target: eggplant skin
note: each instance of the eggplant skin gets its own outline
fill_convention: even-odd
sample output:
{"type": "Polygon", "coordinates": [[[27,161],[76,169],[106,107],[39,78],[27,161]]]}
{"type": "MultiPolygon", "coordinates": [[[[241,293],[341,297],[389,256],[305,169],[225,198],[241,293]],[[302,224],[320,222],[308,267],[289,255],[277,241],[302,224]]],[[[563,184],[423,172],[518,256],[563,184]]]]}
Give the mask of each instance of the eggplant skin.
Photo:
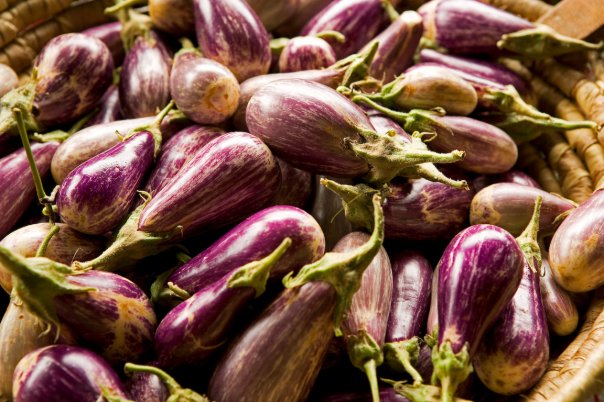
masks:
{"type": "Polygon", "coordinates": [[[324,40],[320,38],[308,36],[294,38],[290,40],[281,53],[279,60],[279,71],[282,73],[318,69],[324,68],[334,64],[337,60],[335,53],[330,45],[324,40]]]}
{"type": "Polygon", "coordinates": [[[97,402],[101,395],[101,387],[105,388],[110,395],[128,399],[128,396],[118,376],[113,370],[102,358],[90,351],[80,347],[60,345],[55,345],[39,349],[27,355],[20,361],[15,370],[13,388],[14,402],[97,402]]]}
{"type": "Polygon", "coordinates": [[[540,279],[540,287],[543,300],[544,309],[547,317],[550,331],[559,336],[564,336],[569,335],[574,332],[578,325],[579,315],[577,307],[570,294],[557,284],[552,276],[551,268],[549,264],[548,259],[544,257],[542,260],[542,268],[545,272],[540,279]]]}
{"type": "Polygon", "coordinates": [[[125,56],[125,50],[121,36],[122,24],[116,21],[103,24],[87,29],[80,33],[94,37],[102,41],[110,51],[112,55],[115,67],[120,66],[122,63],[125,56]]]}
{"type": "MultiPolygon", "coordinates": [[[[146,402],[166,402],[166,401],[170,395],[167,388],[162,380],[154,374],[141,372],[137,372],[131,374],[125,385],[131,398],[135,401],[146,402]]],[[[152,366],[156,366],[158,365],[154,362],[148,364],[152,366]]]]}

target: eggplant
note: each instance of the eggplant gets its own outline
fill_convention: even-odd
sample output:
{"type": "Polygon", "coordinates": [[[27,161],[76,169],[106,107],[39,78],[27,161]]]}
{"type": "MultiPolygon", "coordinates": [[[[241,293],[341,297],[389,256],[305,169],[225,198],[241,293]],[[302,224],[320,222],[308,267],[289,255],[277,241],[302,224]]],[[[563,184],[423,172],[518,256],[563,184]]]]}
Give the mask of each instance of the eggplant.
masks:
{"type": "Polygon", "coordinates": [[[14,374],[13,394],[15,402],[95,402],[102,399],[113,400],[120,398],[127,399],[128,395],[119,377],[103,359],[89,350],[77,346],[55,345],[39,349],[26,355],[17,366],[14,374]]]}
{"type": "MultiPolygon", "coordinates": [[[[76,259],[86,261],[98,256],[104,249],[104,239],[96,238],[84,235],[78,232],[67,225],[62,223],[55,223],[59,228],[58,232],[52,236],[45,249],[44,256],[54,261],[68,265],[76,259]]],[[[36,256],[39,248],[52,228],[52,225],[45,223],[39,223],[22,227],[12,232],[0,241],[0,245],[26,258],[36,256]]],[[[0,262],[0,284],[5,291],[10,294],[12,287],[11,275],[0,262]]]]}
{"type": "Polygon", "coordinates": [[[100,100],[99,109],[86,123],[83,128],[105,123],[109,123],[122,119],[119,98],[119,94],[116,86],[112,84],[100,100]]]}
{"type": "Polygon", "coordinates": [[[542,189],[537,181],[527,174],[519,170],[511,170],[507,172],[497,175],[481,175],[475,178],[472,182],[474,189],[478,192],[491,185],[497,183],[511,183],[530,187],[538,189],[542,189]]]}
{"type": "Polygon", "coordinates": [[[186,365],[197,365],[223,345],[230,336],[234,322],[242,314],[249,303],[264,292],[267,282],[275,264],[282,264],[281,259],[292,243],[291,238],[285,238],[273,252],[258,261],[253,261],[228,273],[217,281],[198,291],[185,301],[170,311],[158,326],[155,336],[155,349],[160,367],[176,367],[186,365]]]}
{"type": "Polygon", "coordinates": [[[298,11],[303,0],[286,0],[282,1],[262,0],[249,0],[248,3],[257,14],[268,31],[271,31],[280,25],[298,11]]]}
{"type": "Polygon", "coordinates": [[[477,193],[472,200],[470,211],[470,224],[491,224],[504,228],[512,234],[518,236],[524,230],[531,218],[531,207],[539,195],[543,200],[539,223],[541,236],[549,236],[555,232],[561,217],[568,215],[576,207],[573,202],[549,193],[540,189],[513,183],[496,183],[485,188],[477,193]]]}
{"type": "MultiPolygon", "coordinates": [[[[158,379],[162,382],[162,387],[166,396],[164,399],[155,399],[158,395],[150,395],[150,397],[162,402],[164,401],[177,401],[200,402],[210,402],[206,397],[201,395],[190,389],[183,388],[177,383],[175,379],[165,372],[157,367],[151,366],[138,365],[131,363],[127,363],[124,368],[125,373],[135,373],[132,375],[144,375],[158,379]]],[[[153,399],[135,399],[138,401],[153,402],[153,399]]],[[[143,393],[142,397],[147,397],[147,395],[143,393]]]]}
{"type": "MultiPolygon", "coordinates": [[[[314,195],[311,204],[310,212],[319,224],[325,236],[325,240],[326,250],[330,251],[340,239],[352,231],[351,223],[347,220],[345,214],[341,214],[342,206],[341,201],[338,196],[331,191],[325,186],[321,184],[322,179],[328,179],[325,177],[315,176],[314,195]]],[[[352,180],[339,180],[351,185],[352,180]]]]}
{"type": "Polygon", "coordinates": [[[282,51],[279,58],[279,72],[284,73],[325,68],[335,64],[337,60],[336,54],[330,44],[325,40],[319,37],[311,36],[292,37],[282,51]]]}
{"type": "Polygon", "coordinates": [[[295,13],[276,28],[275,31],[278,35],[282,36],[293,37],[298,35],[306,24],[309,21],[324,8],[328,6],[333,0],[299,0],[299,4],[295,13]]]}
{"type": "MultiPolygon", "coordinates": [[[[128,372],[130,375],[125,385],[131,398],[135,401],[152,402],[166,402],[169,396],[168,389],[160,377],[147,371],[137,371],[133,372],[128,372]]],[[[149,365],[156,366],[155,362],[149,365]]]]}
{"type": "Polygon", "coordinates": [[[92,27],[81,32],[83,34],[94,37],[102,41],[107,47],[111,53],[115,67],[120,66],[125,58],[125,51],[121,36],[122,24],[119,22],[111,22],[92,27]]]}
{"type": "Polygon", "coordinates": [[[548,323],[549,330],[556,335],[561,336],[565,336],[569,335],[575,331],[578,325],[579,315],[577,307],[571,296],[568,292],[561,288],[554,280],[547,256],[543,256],[542,263],[542,267],[543,273],[540,277],[540,286],[544,309],[548,323]]]}
{"type": "Polygon", "coordinates": [[[600,225],[604,202],[604,191],[597,190],[568,216],[555,232],[549,247],[549,261],[554,279],[563,288],[569,291],[580,293],[589,291],[597,288],[604,284],[604,248],[602,244],[604,237],[600,238],[600,225]]]}
{"type": "Polygon", "coordinates": [[[127,118],[136,118],[152,116],[167,105],[170,99],[170,76],[172,61],[169,50],[158,35],[151,31],[147,35],[143,35],[136,38],[125,58],[120,74],[119,89],[119,98],[122,114],[127,118]]]}
{"type": "MultiPolygon", "coordinates": [[[[372,398],[370,394],[366,393],[342,393],[330,395],[321,399],[321,402],[371,402],[372,398]]],[[[384,388],[379,391],[379,397],[382,402],[410,402],[407,398],[401,395],[397,394],[393,388],[384,388]]]]}
{"type": "Polygon", "coordinates": [[[393,293],[384,346],[384,357],[387,364],[392,368],[398,371],[407,371],[416,383],[422,383],[422,378],[419,372],[411,365],[419,359],[420,345],[419,340],[425,327],[430,301],[432,278],[432,268],[426,258],[419,252],[412,250],[399,250],[392,255],[393,285],[393,293]]]}
{"type": "Polygon", "coordinates": [[[96,350],[111,363],[121,363],[138,359],[148,352],[151,345],[156,324],[156,317],[149,300],[141,289],[127,279],[112,273],[91,270],[86,272],[76,271],[67,266],[42,257],[25,259],[0,245],[0,262],[12,273],[15,293],[23,302],[27,309],[49,324],[66,325],[77,337],[79,342],[96,350]]]}
{"type": "MultiPolygon", "coordinates": [[[[3,217],[0,221],[0,237],[4,237],[17,222],[26,210],[29,204],[36,195],[36,191],[30,168],[25,150],[22,148],[0,159],[0,187],[1,191],[0,200],[0,208],[3,212],[3,217]]],[[[56,141],[47,143],[32,143],[31,148],[35,162],[41,177],[44,177],[50,169],[50,162],[59,145],[56,141]]]]}
{"type": "Polygon", "coordinates": [[[295,168],[280,158],[276,158],[278,164],[281,172],[281,185],[277,193],[271,201],[271,205],[289,205],[301,208],[305,206],[313,191],[313,179],[311,173],[295,168]]]}
{"type": "Polygon", "coordinates": [[[426,331],[428,336],[435,338],[437,337],[438,329],[438,265],[434,271],[432,279],[431,288],[431,295],[430,306],[426,326],[426,331]]]}
{"type": "MultiPolygon", "coordinates": [[[[383,363],[382,349],[384,342],[392,300],[393,284],[393,276],[390,261],[386,251],[382,246],[363,274],[360,287],[352,298],[351,305],[342,324],[342,329],[344,340],[350,360],[354,366],[365,372],[369,381],[373,402],[380,400],[376,368],[383,363]]],[[[341,239],[334,247],[333,252],[340,253],[350,252],[368,242],[370,236],[362,232],[352,232],[341,239]]]]}
{"type": "Polygon", "coordinates": [[[199,124],[219,124],[231,117],[236,111],[239,100],[239,83],[231,71],[216,61],[204,57],[195,49],[182,49],[175,57],[170,77],[170,90],[177,107],[189,118],[199,124]]]}
{"type": "Polygon", "coordinates": [[[196,33],[199,47],[204,57],[214,60],[230,69],[240,82],[255,76],[268,73],[270,67],[271,57],[268,34],[259,17],[248,4],[245,0],[193,0],[196,33]]]}
{"type": "Polygon", "coordinates": [[[176,37],[187,37],[194,33],[195,27],[195,20],[193,14],[193,4],[192,0],[151,0],[148,2],[149,12],[153,26],[176,37]]]}
{"type": "Polygon", "coordinates": [[[0,67],[0,97],[4,96],[4,95],[17,87],[19,80],[17,74],[8,65],[2,64],[0,67]]]}
{"type": "Polygon", "coordinates": [[[274,250],[284,238],[289,237],[292,241],[292,245],[283,258],[282,263],[272,273],[275,277],[280,277],[291,271],[296,271],[304,265],[314,262],[324,254],[325,248],[324,236],[317,222],[307,213],[295,207],[287,206],[273,206],[253,214],[224,235],[207,249],[171,273],[160,285],[159,292],[153,292],[154,301],[166,304],[176,304],[183,299],[171,290],[179,288],[191,294],[195,293],[219,280],[235,269],[265,256],[274,250]]]}

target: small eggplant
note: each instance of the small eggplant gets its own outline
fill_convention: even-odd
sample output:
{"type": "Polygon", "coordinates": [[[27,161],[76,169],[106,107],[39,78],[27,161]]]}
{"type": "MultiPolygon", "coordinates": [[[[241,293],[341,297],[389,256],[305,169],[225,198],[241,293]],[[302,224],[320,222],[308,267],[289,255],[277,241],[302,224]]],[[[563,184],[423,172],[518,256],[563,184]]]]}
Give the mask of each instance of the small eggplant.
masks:
{"type": "MultiPolygon", "coordinates": [[[[312,215],[318,222],[325,236],[326,251],[330,251],[340,239],[352,231],[351,223],[346,219],[345,215],[341,213],[342,207],[341,201],[335,193],[329,190],[326,186],[321,184],[322,179],[329,180],[325,177],[321,176],[315,176],[314,195],[311,205],[310,211],[312,215]]],[[[352,184],[352,180],[343,179],[339,181],[348,184],[352,184]]]]}
{"type": "Polygon", "coordinates": [[[280,158],[276,158],[281,172],[281,185],[277,193],[271,202],[274,205],[288,205],[295,206],[299,208],[304,208],[313,190],[313,179],[311,173],[295,168],[280,158]]]}
{"type": "Polygon", "coordinates": [[[55,345],[37,350],[25,356],[17,366],[14,375],[13,394],[15,402],[95,402],[101,400],[127,400],[128,396],[119,377],[103,359],[89,350],[77,346],[55,345]]]}
{"type": "Polygon", "coordinates": [[[496,183],[485,188],[477,193],[472,200],[470,211],[470,224],[490,224],[498,226],[508,231],[513,235],[520,235],[531,219],[531,207],[539,195],[543,201],[539,223],[541,236],[548,236],[553,234],[558,226],[560,217],[566,215],[576,207],[573,202],[546,192],[540,189],[513,183],[496,183]]]}
{"type": "Polygon", "coordinates": [[[99,110],[88,120],[84,126],[84,128],[100,124],[110,123],[122,119],[119,99],[119,95],[116,85],[111,85],[99,103],[99,110]]]}
{"type": "Polygon", "coordinates": [[[231,71],[216,61],[204,57],[195,49],[182,49],[175,57],[170,77],[170,91],[177,107],[189,118],[199,124],[219,124],[231,117],[236,111],[239,100],[239,83],[231,71]]]}
{"type": "MultiPolygon", "coordinates": [[[[32,175],[25,150],[22,148],[0,159],[0,209],[3,215],[0,221],[0,237],[4,237],[15,224],[27,209],[30,202],[34,199],[36,192],[32,175]]],[[[59,145],[56,141],[46,143],[35,143],[31,145],[32,152],[40,175],[44,177],[50,169],[50,163],[53,156],[59,145]]]]}
{"type": "Polygon", "coordinates": [[[511,170],[507,172],[497,175],[480,175],[471,181],[476,192],[478,192],[491,185],[497,183],[511,183],[530,187],[538,189],[542,189],[537,181],[527,174],[519,170],[511,170]]]}
{"type": "Polygon", "coordinates": [[[278,278],[291,271],[296,271],[304,265],[314,262],[322,256],[325,250],[325,239],[317,222],[307,213],[297,208],[288,206],[274,206],[263,210],[251,216],[224,235],[207,249],[177,269],[162,282],[159,292],[153,291],[154,301],[166,304],[175,304],[183,300],[171,290],[179,288],[192,294],[216,282],[235,269],[265,256],[274,250],[284,238],[289,237],[292,241],[292,245],[273,274],[278,278]]]}
{"type": "Polygon", "coordinates": [[[164,399],[159,399],[160,396],[156,393],[150,395],[146,394],[139,394],[141,399],[135,398],[136,401],[147,402],[181,401],[186,402],[210,402],[206,397],[201,395],[190,389],[182,388],[176,381],[176,380],[164,371],[153,366],[146,366],[127,363],[123,370],[128,374],[132,373],[135,376],[146,376],[146,378],[153,378],[162,382],[159,385],[165,395],[164,399]],[[148,399],[142,399],[143,398],[150,398],[148,399]]]}
{"type": "Polygon", "coordinates": [[[247,1],[257,14],[266,28],[269,32],[280,25],[293,15],[299,11],[300,4],[304,0],[286,0],[282,1],[264,0],[249,0],[247,1]]]}
{"type": "Polygon", "coordinates": [[[191,35],[195,30],[195,22],[193,14],[193,4],[192,0],[149,0],[148,4],[149,8],[149,13],[153,26],[176,37],[186,37],[191,35]]]}
{"type": "Polygon", "coordinates": [[[271,54],[268,34],[260,19],[254,11],[245,0],[193,0],[196,32],[200,50],[205,57],[216,61],[230,69],[240,82],[255,76],[268,73],[271,61],[271,54]]]}
{"type": "Polygon", "coordinates": [[[0,64],[0,97],[4,96],[4,95],[17,87],[19,80],[17,75],[9,66],[4,64],[0,64]]]}
{"type": "Polygon", "coordinates": [[[120,34],[122,30],[122,24],[119,22],[111,22],[92,27],[81,32],[83,34],[94,37],[102,41],[108,48],[112,55],[115,67],[120,66],[124,60],[125,54],[124,45],[120,34]]]}
{"type": "MultiPolygon", "coordinates": [[[[149,402],[166,402],[169,396],[168,389],[161,378],[157,375],[146,371],[136,371],[131,373],[125,384],[129,395],[134,401],[149,402]]],[[[156,366],[155,362],[149,365],[156,366]]]]}
{"type": "Polygon", "coordinates": [[[550,331],[559,336],[567,336],[574,332],[578,325],[579,315],[576,305],[569,293],[560,287],[554,280],[548,260],[545,255],[542,261],[543,274],[540,278],[540,286],[543,304],[550,331]]]}
{"type": "Polygon", "coordinates": [[[335,64],[337,60],[336,54],[330,44],[320,37],[310,36],[293,37],[283,49],[279,58],[279,72],[284,73],[325,68],[335,64]]]}
{"type": "Polygon", "coordinates": [[[130,281],[116,274],[92,270],[87,272],[75,271],[67,266],[42,257],[25,259],[0,245],[0,262],[12,273],[15,294],[22,300],[27,309],[49,324],[66,325],[77,337],[80,342],[96,350],[112,364],[139,359],[151,347],[156,321],[156,317],[149,300],[141,289],[130,281]]]}

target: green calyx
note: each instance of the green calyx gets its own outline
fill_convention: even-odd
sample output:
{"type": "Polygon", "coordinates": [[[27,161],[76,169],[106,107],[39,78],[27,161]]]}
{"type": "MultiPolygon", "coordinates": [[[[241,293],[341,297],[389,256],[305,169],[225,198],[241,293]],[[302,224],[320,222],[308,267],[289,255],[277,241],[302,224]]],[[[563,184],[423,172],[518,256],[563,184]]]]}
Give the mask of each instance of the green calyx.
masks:
{"type": "Polygon", "coordinates": [[[364,330],[361,330],[354,334],[346,335],[346,342],[349,359],[353,365],[366,373],[370,386],[373,402],[380,402],[379,389],[376,371],[376,367],[383,363],[383,357],[381,349],[379,345],[371,335],[364,330]]]}
{"type": "Polygon", "coordinates": [[[270,275],[271,269],[281,258],[291,245],[292,242],[290,238],[285,238],[281,243],[271,254],[260,260],[251,262],[236,270],[236,272],[229,278],[227,287],[231,288],[250,287],[255,289],[257,297],[264,293],[268,279],[270,275]]]}
{"type": "Polygon", "coordinates": [[[432,351],[432,360],[434,368],[432,376],[432,385],[440,385],[442,390],[441,395],[441,402],[452,402],[457,388],[473,371],[467,343],[459,353],[455,354],[452,349],[450,342],[446,341],[445,343],[435,346],[432,351]]]}
{"type": "Polygon", "coordinates": [[[384,239],[384,220],[380,195],[373,195],[374,215],[374,229],[370,238],[366,243],[354,250],[340,253],[328,252],[318,261],[304,266],[294,278],[292,271],[283,279],[283,283],[286,288],[294,288],[314,280],[326,282],[333,286],[338,296],[334,319],[334,329],[336,336],[342,336],[341,322],[345,313],[349,310],[353,296],[360,287],[363,273],[380,250],[384,239]]]}
{"type": "Polygon", "coordinates": [[[341,70],[345,71],[341,84],[343,86],[348,86],[352,83],[363,80],[368,76],[369,70],[379,46],[379,42],[373,41],[364,52],[358,54],[354,54],[343,59],[328,68],[332,70],[341,70]]]}
{"type": "Polygon", "coordinates": [[[604,43],[594,44],[562,35],[550,28],[545,26],[536,26],[538,27],[523,30],[503,35],[497,43],[498,49],[507,50],[514,53],[521,58],[531,60],[548,58],[579,51],[599,50],[604,47],[604,43]]]}
{"type": "Polygon", "coordinates": [[[384,356],[385,360],[389,367],[399,372],[407,372],[412,378],[415,385],[421,384],[423,380],[420,374],[413,366],[419,358],[420,347],[419,340],[416,336],[408,340],[396,342],[386,343],[383,348],[384,356]]]}
{"type": "Polygon", "coordinates": [[[390,0],[381,0],[381,4],[388,16],[391,22],[394,22],[400,15],[396,10],[390,0]]]}
{"type": "MultiPolygon", "coordinates": [[[[138,37],[143,37],[149,41],[154,41],[154,40],[151,34],[151,30],[153,25],[151,18],[144,14],[135,11],[125,5],[116,10],[118,19],[122,24],[121,37],[125,50],[129,52],[138,37]]],[[[121,3],[126,3],[131,0],[127,0],[121,3]]]]}
{"type": "Polygon", "coordinates": [[[516,240],[525,257],[526,260],[533,273],[537,273],[541,267],[542,259],[540,247],[537,239],[539,228],[539,221],[542,202],[542,196],[537,196],[534,207],[533,214],[529,223],[522,233],[516,240]]]}
{"type": "Polygon", "coordinates": [[[161,149],[162,139],[161,124],[164,119],[173,108],[175,104],[172,99],[165,108],[160,111],[153,122],[149,124],[138,127],[130,131],[127,136],[125,136],[123,140],[126,140],[131,137],[138,133],[143,131],[147,131],[151,133],[155,142],[154,155],[155,159],[157,157],[161,149]]]}
{"type": "Polygon", "coordinates": [[[16,108],[22,112],[24,125],[27,131],[39,131],[40,129],[32,112],[32,110],[35,94],[35,89],[37,81],[37,75],[35,71],[32,74],[32,79],[26,84],[16,88],[5,94],[0,100],[0,135],[7,135],[16,132],[17,128],[17,122],[13,112],[16,108]]]}
{"type": "Polygon", "coordinates": [[[328,39],[332,39],[339,43],[344,43],[346,40],[346,36],[341,33],[337,31],[331,30],[325,30],[327,31],[322,31],[316,34],[314,34],[315,37],[326,40],[328,39]]]}
{"type": "Polygon", "coordinates": [[[87,122],[99,111],[95,109],[91,112],[76,122],[68,131],[60,130],[55,130],[42,134],[37,132],[31,135],[30,134],[30,138],[36,141],[41,142],[63,142],[70,137],[75,133],[82,129],[87,122]]]}
{"type": "Polygon", "coordinates": [[[129,374],[139,372],[152,374],[157,376],[166,386],[170,395],[165,402],[211,402],[208,398],[197,393],[191,389],[183,388],[176,382],[176,380],[164,371],[156,367],[151,366],[139,365],[131,363],[126,363],[124,370],[126,374],[129,374]]]}
{"type": "Polygon", "coordinates": [[[124,9],[133,7],[138,6],[142,6],[147,4],[148,0],[118,0],[115,2],[117,3],[112,6],[106,8],[105,10],[105,14],[112,14],[124,9]]]}
{"type": "Polygon", "coordinates": [[[285,47],[286,47],[290,40],[291,39],[283,37],[281,38],[275,38],[271,40],[269,42],[271,53],[274,57],[279,58],[285,47]]]}
{"type": "MultiPolygon", "coordinates": [[[[413,402],[437,402],[442,400],[442,395],[441,388],[431,385],[424,384],[410,385],[406,384],[403,382],[395,382],[394,385],[395,392],[406,397],[413,402]]],[[[467,400],[459,398],[454,398],[453,402],[472,402],[467,400]]]]}
{"type": "Polygon", "coordinates": [[[129,399],[123,398],[114,394],[110,389],[102,385],[99,385],[101,393],[101,395],[98,400],[98,401],[105,402],[137,402],[129,399]]]}

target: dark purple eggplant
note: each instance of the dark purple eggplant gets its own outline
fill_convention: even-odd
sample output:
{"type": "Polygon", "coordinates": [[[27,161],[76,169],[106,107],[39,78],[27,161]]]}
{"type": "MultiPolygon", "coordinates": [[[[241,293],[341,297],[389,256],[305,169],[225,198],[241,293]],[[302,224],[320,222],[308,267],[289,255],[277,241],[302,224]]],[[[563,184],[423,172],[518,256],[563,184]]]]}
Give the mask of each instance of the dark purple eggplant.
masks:
{"type": "Polygon", "coordinates": [[[520,235],[531,219],[531,207],[540,195],[543,200],[539,223],[541,236],[549,236],[555,232],[562,214],[566,215],[577,206],[573,202],[551,194],[540,189],[513,183],[496,183],[485,188],[477,193],[472,200],[470,211],[470,224],[490,224],[498,226],[508,231],[515,236],[520,235]]]}
{"type": "Polygon", "coordinates": [[[189,118],[199,124],[219,124],[231,117],[236,111],[239,100],[239,83],[231,71],[216,61],[203,57],[196,49],[185,49],[176,54],[170,77],[170,90],[177,107],[189,118]]]}
{"type": "Polygon", "coordinates": [[[279,278],[288,272],[297,270],[304,265],[314,262],[325,253],[325,239],[317,222],[307,213],[297,208],[288,206],[273,206],[256,213],[232,229],[207,249],[177,269],[161,283],[160,293],[154,292],[154,301],[166,304],[175,304],[182,300],[171,289],[179,288],[193,294],[223,278],[226,274],[241,266],[264,257],[274,250],[285,237],[292,238],[292,245],[273,274],[279,278]],[[166,284],[172,284],[169,288],[166,284]]]}
{"type": "Polygon", "coordinates": [[[151,31],[146,35],[138,36],[126,56],[120,73],[119,90],[119,100],[123,115],[128,118],[135,118],[152,116],[167,105],[170,99],[170,74],[172,62],[169,51],[158,35],[151,31]]]}
{"type": "Polygon", "coordinates": [[[192,0],[149,0],[149,13],[153,26],[176,37],[188,37],[195,31],[195,22],[193,14],[193,4],[192,0]]]}
{"type": "Polygon", "coordinates": [[[170,311],[158,326],[155,336],[155,349],[160,367],[176,367],[184,365],[198,365],[212,353],[222,346],[231,335],[233,323],[240,316],[250,302],[264,292],[267,282],[275,264],[282,264],[281,260],[283,255],[291,245],[291,238],[286,238],[272,253],[257,261],[251,262],[228,273],[221,279],[198,291],[185,301],[170,311]]]}
{"type": "MultiPolygon", "coordinates": [[[[125,384],[129,395],[134,401],[149,402],[166,402],[169,396],[169,392],[164,382],[158,375],[145,371],[135,371],[133,372],[125,369],[129,377],[125,384]]],[[[149,365],[156,366],[155,362],[149,365]]],[[[131,367],[129,362],[127,367],[131,367]]]]}
{"type": "Polygon", "coordinates": [[[571,296],[554,281],[547,256],[544,255],[542,259],[542,269],[543,273],[540,277],[540,286],[543,304],[550,331],[559,336],[567,336],[574,332],[578,325],[579,315],[577,307],[571,296]]]}
{"type": "Polygon", "coordinates": [[[193,4],[195,16],[195,27],[200,50],[205,57],[216,61],[230,69],[241,83],[251,77],[268,73],[270,67],[271,57],[268,34],[260,19],[245,0],[193,0],[193,4]]]}
{"type": "Polygon", "coordinates": [[[102,41],[110,51],[112,55],[115,67],[120,66],[125,58],[125,51],[121,36],[122,26],[120,22],[111,22],[103,24],[82,31],[82,34],[94,37],[102,41]]]}
{"type": "Polygon", "coordinates": [[[107,363],[101,357],[86,349],[74,346],[55,345],[39,349],[25,356],[18,365],[14,373],[13,396],[15,402],[96,402],[103,399],[112,400],[119,398],[126,400],[128,396],[119,377],[107,363]]]}
{"type": "Polygon", "coordinates": [[[146,376],[146,378],[154,378],[154,381],[160,381],[159,385],[166,396],[164,399],[159,399],[159,396],[155,394],[151,395],[144,394],[140,395],[143,398],[150,398],[148,399],[141,399],[135,398],[136,401],[147,402],[181,401],[192,402],[210,402],[206,397],[201,395],[190,389],[182,388],[176,381],[176,380],[164,371],[153,366],[146,366],[127,363],[124,368],[125,372],[134,376],[146,376]]]}
{"type": "MultiPolygon", "coordinates": [[[[334,245],[343,237],[352,231],[351,223],[347,220],[345,214],[341,214],[342,206],[340,198],[320,182],[327,177],[315,176],[314,195],[311,205],[310,211],[312,215],[318,222],[325,236],[326,251],[332,250],[334,245]]],[[[345,179],[340,181],[347,184],[352,184],[352,180],[345,179]]]]}
{"type": "Polygon", "coordinates": [[[75,271],[67,266],[42,257],[24,258],[0,246],[0,262],[12,273],[15,293],[23,302],[28,310],[49,324],[66,325],[78,338],[80,342],[96,350],[111,363],[116,363],[136,360],[150,349],[156,324],[156,317],[149,300],[141,289],[127,279],[112,273],[89,270],[85,272],[75,271]]]}
{"type": "MultiPolygon", "coordinates": [[[[372,402],[372,396],[368,393],[341,393],[339,394],[330,395],[321,399],[321,402],[372,402]]],[[[409,402],[409,400],[405,397],[396,393],[394,389],[389,387],[390,388],[386,388],[380,389],[379,396],[381,402],[409,402]]]]}
{"type": "Polygon", "coordinates": [[[4,95],[17,87],[19,80],[17,74],[8,65],[2,64],[0,66],[0,97],[4,96],[4,95]]]}
{"type": "Polygon", "coordinates": [[[271,31],[280,25],[298,11],[302,0],[286,0],[282,1],[264,0],[248,0],[248,2],[254,10],[268,31],[271,31]]]}
{"type": "Polygon", "coordinates": [[[317,69],[326,68],[336,63],[337,59],[336,55],[330,44],[321,38],[313,36],[301,36],[292,38],[283,49],[279,58],[279,71],[283,73],[317,69]]]}
{"type": "Polygon", "coordinates": [[[472,183],[476,192],[478,192],[491,185],[497,183],[511,183],[530,187],[538,189],[542,189],[537,181],[527,174],[519,170],[511,170],[507,172],[497,175],[481,175],[472,180],[472,183]]]}
{"type": "MultiPolygon", "coordinates": [[[[392,268],[386,251],[382,246],[363,274],[360,287],[352,298],[351,305],[342,324],[342,329],[344,340],[350,360],[354,366],[366,373],[374,402],[380,402],[376,367],[382,364],[383,360],[382,349],[384,342],[392,300],[393,284],[392,268]]],[[[332,252],[341,253],[350,252],[368,242],[370,236],[362,232],[352,232],[341,239],[334,248],[332,252]]]]}
{"type": "MultiPolygon", "coordinates": [[[[4,237],[17,222],[26,210],[29,204],[36,195],[36,191],[32,175],[25,150],[22,148],[0,159],[0,208],[3,216],[0,220],[0,237],[4,237]]],[[[45,176],[49,170],[52,157],[59,146],[58,142],[50,142],[46,143],[33,143],[31,147],[35,162],[41,177],[45,176]]]]}
{"type": "Polygon", "coordinates": [[[111,85],[99,103],[99,109],[86,123],[83,127],[88,127],[100,124],[109,123],[122,119],[119,99],[119,95],[116,85],[111,85]]]}
{"type": "Polygon", "coordinates": [[[419,357],[420,347],[419,338],[422,334],[425,327],[430,301],[432,278],[432,268],[426,258],[417,251],[409,250],[402,250],[394,253],[392,258],[393,282],[393,294],[384,347],[384,357],[389,366],[398,371],[405,371],[410,374],[415,383],[422,383],[422,377],[412,365],[419,357]]]}
{"type": "Polygon", "coordinates": [[[289,205],[303,208],[306,204],[313,191],[313,179],[310,173],[293,167],[282,159],[276,158],[281,172],[281,185],[277,193],[271,202],[274,205],[289,205]]]}

